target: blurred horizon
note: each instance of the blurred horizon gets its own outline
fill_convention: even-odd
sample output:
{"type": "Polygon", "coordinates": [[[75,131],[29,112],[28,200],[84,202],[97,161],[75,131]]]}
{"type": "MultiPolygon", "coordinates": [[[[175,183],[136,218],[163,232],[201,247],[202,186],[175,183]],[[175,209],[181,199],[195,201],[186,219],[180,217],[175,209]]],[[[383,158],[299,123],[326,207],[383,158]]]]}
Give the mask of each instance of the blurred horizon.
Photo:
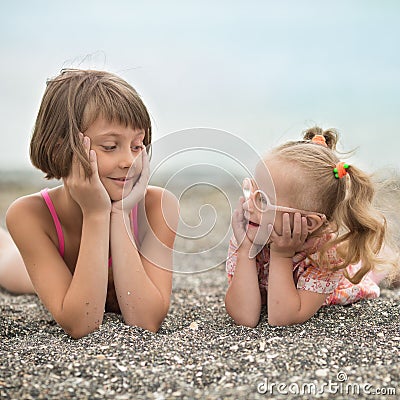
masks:
{"type": "Polygon", "coordinates": [[[335,127],[341,134],[339,150],[347,151],[358,148],[353,159],[360,167],[370,171],[386,167],[400,168],[398,128],[400,124],[400,54],[397,50],[400,33],[400,3],[393,1],[338,1],[331,3],[307,0],[302,2],[240,1],[203,2],[199,3],[172,1],[165,3],[160,1],[136,2],[118,0],[112,3],[101,0],[58,2],[47,0],[32,2],[18,1],[0,4],[1,87],[0,110],[5,145],[0,147],[0,176],[16,170],[28,171],[33,169],[29,161],[29,140],[47,79],[57,74],[64,67],[104,69],[124,77],[140,93],[152,117],[155,142],[172,132],[194,127],[208,127],[223,130],[241,138],[260,153],[285,140],[298,139],[305,128],[318,124],[324,128],[335,127]]]}

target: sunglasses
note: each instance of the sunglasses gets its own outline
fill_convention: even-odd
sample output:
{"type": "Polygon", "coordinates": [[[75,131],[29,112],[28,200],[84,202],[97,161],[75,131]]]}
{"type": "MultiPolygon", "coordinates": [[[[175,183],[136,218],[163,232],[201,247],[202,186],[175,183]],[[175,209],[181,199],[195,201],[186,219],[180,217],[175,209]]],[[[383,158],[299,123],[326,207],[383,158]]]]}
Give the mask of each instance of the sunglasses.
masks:
{"type": "Polygon", "coordinates": [[[321,219],[326,220],[325,214],[317,212],[311,211],[302,210],[283,206],[273,205],[265,192],[261,190],[257,190],[253,191],[253,184],[251,178],[245,178],[243,182],[242,188],[244,197],[246,201],[250,198],[253,193],[254,197],[254,204],[257,210],[263,213],[267,211],[278,211],[292,213],[299,213],[303,215],[318,215],[321,219]]]}

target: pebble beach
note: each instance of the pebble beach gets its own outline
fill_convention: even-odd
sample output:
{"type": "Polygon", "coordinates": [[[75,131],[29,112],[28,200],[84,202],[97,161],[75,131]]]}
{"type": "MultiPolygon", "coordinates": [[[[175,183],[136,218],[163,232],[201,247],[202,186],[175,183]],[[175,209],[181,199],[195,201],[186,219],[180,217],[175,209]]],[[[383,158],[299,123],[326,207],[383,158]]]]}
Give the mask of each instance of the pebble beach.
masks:
{"type": "MultiPolygon", "coordinates": [[[[0,399],[260,399],[269,398],[286,399],[335,398],[339,399],[372,398],[400,398],[400,289],[382,289],[381,297],[375,300],[361,301],[352,305],[324,307],[312,318],[304,324],[287,327],[268,326],[265,309],[255,329],[236,326],[224,310],[224,296],[227,286],[224,264],[214,268],[193,274],[175,273],[170,311],[157,334],[125,325],[119,315],[107,313],[99,330],[79,340],[71,339],[54,321],[35,295],[13,295],[0,288],[0,399]]],[[[14,198],[35,190],[36,183],[29,185],[0,185],[0,223],[4,227],[4,212],[14,198]]],[[[198,271],[211,261],[198,256],[198,271]]]]}

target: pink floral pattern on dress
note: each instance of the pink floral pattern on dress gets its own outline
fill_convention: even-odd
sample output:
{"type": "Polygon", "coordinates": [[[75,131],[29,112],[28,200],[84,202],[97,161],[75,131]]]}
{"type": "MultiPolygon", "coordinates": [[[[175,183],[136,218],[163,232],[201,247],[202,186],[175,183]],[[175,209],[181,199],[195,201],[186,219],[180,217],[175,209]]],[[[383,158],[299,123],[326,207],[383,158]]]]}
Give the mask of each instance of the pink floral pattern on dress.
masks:
{"type": "MultiPolygon", "coordinates": [[[[343,305],[350,304],[362,299],[369,299],[379,297],[380,293],[379,287],[371,278],[368,273],[359,284],[353,284],[343,274],[344,270],[334,271],[328,267],[324,268],[320,267],[317,262],[318,258],[318,248],[326,239],[318,241],[315,247],[307,254],[304,252],[296,254],[293,258],[293,278],[298,290],[304,290],[328,295],[323,305],[339,304],[343,305]]],[[[268,289],[268,280],[270,256],[268,247],[264,247],[260,253],[256,256],[256,264],[258,275],[259,286],[262,293],[268,289]]],[[[230,241],[227,260],[226,261],[226,271],[228,275],[228,282],[231,283],[234,273],[237,261],[237,246],[235,238],[233,236],[230,241]]],[[[338,256],[334,247],[327,252],[329,267],[340,265],[342,261],[338,256]]],[[[354,275],[361,266],[358,264],[354,265],[348,265],[347,270],[350,277],[354,275]]]]}

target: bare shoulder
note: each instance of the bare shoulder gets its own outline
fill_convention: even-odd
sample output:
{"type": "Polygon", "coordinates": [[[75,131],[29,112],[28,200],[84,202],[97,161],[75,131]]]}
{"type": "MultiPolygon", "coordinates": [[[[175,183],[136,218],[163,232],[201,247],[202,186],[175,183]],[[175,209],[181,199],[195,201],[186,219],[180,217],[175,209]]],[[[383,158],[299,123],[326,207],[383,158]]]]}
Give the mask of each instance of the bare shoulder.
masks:
{"type": "Polygon", "coordinates": [[[45,204],[42,197],[40,193],[36,193],[21,197],[15,200],[9,207],[6,214],[6,219],[7,227],[10,232],[14,230],[20,226],[28,225],[33,222],[38,223],[43,220],[46,210],[45,204]]]}
{"type": "Polygon", "coordinates": [[[155,211],[155,209],[160,209],[165,206],[171,207],[177,210],[179,209],[179,205],[178,200],[173,193],[163,188],[155,186],[148,186],[145,198],[146,211],[155,211]]]}
{"type": "Polygon", "coordinates": [[[30,242],[35,242],[38,236],[42,236],[42,234],[48,237],[54,237],[54,224],[50,213],[41,194],[39,193],[35,193],[33,194],[21,197],[15,200],[9,207],[6,214],[6,222],[7,228],[21,252],[21,244],[25,242],[27,237],[31,237],[30,242]]]}

